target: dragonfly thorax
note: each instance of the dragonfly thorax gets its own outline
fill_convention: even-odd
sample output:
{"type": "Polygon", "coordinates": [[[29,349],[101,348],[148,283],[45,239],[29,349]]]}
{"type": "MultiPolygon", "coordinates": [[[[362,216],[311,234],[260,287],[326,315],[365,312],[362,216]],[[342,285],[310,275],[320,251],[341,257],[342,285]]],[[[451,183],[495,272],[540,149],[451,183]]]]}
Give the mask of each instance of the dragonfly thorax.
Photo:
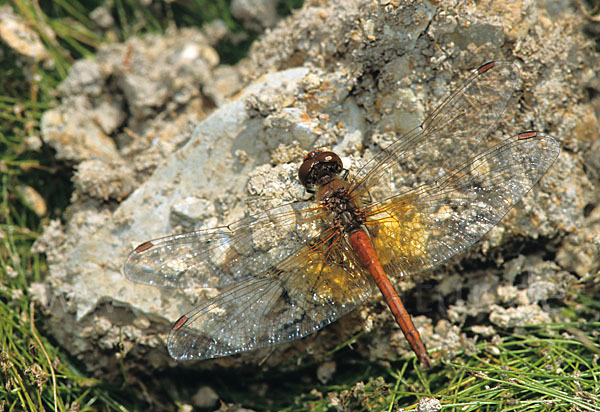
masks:
{"type": "Polygon", "coordinates": [[[350,186],[348,182],[338,177],[332,179],[324,185],[320,186],[317,192],[317,200],[330,212],[334,226],[338,227],[347,233],[351,233],[361,228],[365,220],[365,216],[356,200],[350,195],[349,190],[350,186]]]}

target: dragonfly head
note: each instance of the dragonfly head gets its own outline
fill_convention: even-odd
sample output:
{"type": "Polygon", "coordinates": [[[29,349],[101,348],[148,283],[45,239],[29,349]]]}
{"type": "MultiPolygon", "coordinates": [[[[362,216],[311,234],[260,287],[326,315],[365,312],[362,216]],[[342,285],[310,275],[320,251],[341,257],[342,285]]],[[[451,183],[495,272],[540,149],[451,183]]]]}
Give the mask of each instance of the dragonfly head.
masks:
{"type": "Polygon", "coordinates": [[[329,181],[341,173],[343,169],[343,165],[339,156],[332,152],[316,150],[307,154],[298,172],[299,179],[309,192],[314,192],[315,186],[321,185],[329,181]]]}

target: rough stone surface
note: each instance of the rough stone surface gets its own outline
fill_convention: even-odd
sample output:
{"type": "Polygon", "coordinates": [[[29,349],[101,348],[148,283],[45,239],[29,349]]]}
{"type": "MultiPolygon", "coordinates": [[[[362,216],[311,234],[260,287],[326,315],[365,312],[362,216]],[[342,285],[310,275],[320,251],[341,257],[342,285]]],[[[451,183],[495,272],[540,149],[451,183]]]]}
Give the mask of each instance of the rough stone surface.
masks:
{"type": "Polygon", "coordinates": [[[417,411],[420,412],[436,412],[442,410],[442,406],[440,401],[438,399],[432,398],[426,398],[428,397],[420,399],[417,407],[417,411]]]}
{"type": "MultiPolygon", "coordinates": [[[[232,67],[221,66],[209,40],[193,30],[139,38],[103,49],[93,60],[77,63],[61,87],[62,105],[44,114],[42,138],[56,149],[58,156],[78,164],[73,201],[63,223],[51,222],[35,248],[47,254],[51,273],[44,286],[36,285],[35,293],[50,311],[49,327],[56,339],[90,368],[104,374],[117,373],[122,355],[143,370],[175,365],[164,348],[171,324],[211,290],[169,290],[130,283],[120,272],[128,252],[142,241],[176,232],[232,222],[250,209],[265,207],[257,198],[281,201],[300,199],[306,196],[295,175],[303,155],[312,148],[332,148],[342,156],[347,167],[359,165],[400,134],[415,127],[464,77],[466,71],[488,60],[508,59],[520,62],[522,82],[499,127],[507,135],[534,128],[554,135],[564,147],[557,161],[540,183],[486,238],[450,264],[425,274],[395,281],[398,290],[412,294],[419,314],[414,320],[430,350],[446,357],[474,348],[474,341],[460,329],[468,319],[482,321],[477,333],[492,337],[494,326],[511,327],[561,318],[545,301],[564,298],[575,283],[598,281],[598,209],[598,111],[586,95],[585,88],[600,89],[593,73],[599,62],[580,30],[581,18],[568,6],[545,9],[533,0],[477,2],[404,2],[347,0],[328,4],[312,1],[262,36],[245,60],[232,67]],[[434,322],[436,296],[446,307],[447,318],[434,322]]],[[[181,366],[198,368],[229,367],[260,363],[265,368],[331,349],[363,328],[367,332],[354,347],[366,357],[394,359],[411,351],[377,293],[363,307],[316,334],[274,349],[181,366]]]]}
{"type": "Polygon", "coordinates": [[[29,64],[40,62],[44,62],[49,66],[54,64],[49,53],[38,35],[29,25],[29,23],[16,14],[10,6],[7,5],[0,7],[0,39],[14,51],[16,52],[22,62],[29,64]]]}
{"type": "Polygon", "coordinates": [[[214,408],[218,402],[219,398],[218,394],[211,388],[207,386],[201,386],[198,390],[194,395],[192,399],[193,404],[198,408],[206,409],[209,408],[214,408]]]}
{"type": "Polygon", "coordinates": [[[144,175],[135,177],[143,180],[166,155],[189,139],[192,129],[189,125],[197,123],[213,110],[216,101],[223,102],[229,94],[234,92],[233,88],[213,87],[213,71],[219,62],[219,57],[205,36],[197,30],[187,29],[176,32],[169,32],[165,36],[151,35],[141,38],[133,38],[123,44],[116,44],[103,47],[95,58],[81,61],[74,64],[67,78],[59,87],[62,99],[60,106],[45,113],[41,123],[42,139],[56,150],[57,157],[78,163],[91,158],[107,162],[127,159],[133,163],[133,170],[144,175]],[[212,87],[210,96],[201,93],[204,84],[212,87]]]}
{"type": "Polygon", "coordinates": [[[231,4],[231,10],[233,15],[237,18],[243,21],[246,28],[257,32],[261,32],[266,28],[272,28],[276,23],[278,19],[276,10],[277,2],[274,0],[233,0],[231,4]]]}

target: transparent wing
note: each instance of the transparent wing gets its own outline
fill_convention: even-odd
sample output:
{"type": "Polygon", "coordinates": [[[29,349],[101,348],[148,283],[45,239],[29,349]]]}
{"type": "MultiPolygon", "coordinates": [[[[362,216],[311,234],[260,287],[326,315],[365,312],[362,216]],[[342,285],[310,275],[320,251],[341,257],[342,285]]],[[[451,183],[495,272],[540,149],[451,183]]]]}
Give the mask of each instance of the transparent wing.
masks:
{"type": "Polygon", "coordinates": [[[368,228],[373,238],[373,243],[387,273],[409,274],[428,269],[455,255],[477,241],[502,219],[505,214],[538,182],[558,156],[560,148],[556,140],[550,136],[536,132],[525,132],[508,139],[462,165],[454,171],[436,181],[394,196],[365,208],[368,228]]]}
{"type": "Polygon", "coordinates": [[[507,104],[519,80],[519,69],[513,62],[499,61],[484,64],[470,75],[467,80],[437,107],[422,124],[393,143],[369,161],[352,179],[354,196],[362,196],[370,189],[370,195],[378,198],[381,193],[387,196],[389,191],[404,187],[415,187],[434,180],[457,167],[466,160],[488,149],[494,144],[490,134],[507,104]],[[381,190],[371,190],[372,185],[379,185],[381,190]],[[380,187],[387,182],[390,187],[380,187]]]}
{"type": "MultiPolygon", "coordinates": [[[[161,238],[144,243],[131,253],[124,266],[124,273],[131,280],[152,285],[176,287],[217,287],[232,283],[268,269],[273,263],[283,259],[301,248],[303,244],[319,235],[314,223],[324,214],[322,209],[300,202],[283,206],[224,227],[161,238]]],[[[518,80],[518,70],[514,64],[507,62],[494,62],[482,66],[417,128],[371,160],[354,179],[357,184],[352,188],[354,195],[362,195],[386,173],[394,187],[413,187],[436,178],[475,153],[481,153],[480,140],[496,122],[518,80]],[[401,181],[402,176],[409,176],[408,180],[401,181]]]]}
{"type": "Polygon", "coordinates": [[[243,219],[228,226],[165,237],[146,242],[138,246],[129,256],[124,266],[123,271],[127,278],[133,281],[152,285],[178,288],[197,287],[220,287],[260,273],[297,251],[306,243],[320,236],[319,221],[324,213],[322,208],[311,202],[297,202],[277,207],[243,219]]]}
{"type": "Polygon", "coordinates": [[[319,240],[302,248],[299,252],[256,275],[225,288],[218,296],[203,303],[177,321],[170,334],[168,345],[170,355],[176,359],[208,359],[277,344],[305,336],[319,329],[352,310],[369,296],[373,287],[372,279],[359,264],[340,233],[331,230],[324,233],[319,240]]]}

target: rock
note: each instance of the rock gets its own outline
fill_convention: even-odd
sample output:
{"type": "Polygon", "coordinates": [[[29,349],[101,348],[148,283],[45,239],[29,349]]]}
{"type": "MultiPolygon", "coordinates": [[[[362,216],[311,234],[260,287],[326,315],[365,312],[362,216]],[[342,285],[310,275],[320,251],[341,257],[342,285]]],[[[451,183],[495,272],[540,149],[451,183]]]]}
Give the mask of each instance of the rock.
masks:
{"type": "Polygon", "coordinates": [[[425,397],[420,399],[417,407],[417,411],[420,412],[437,412],[443,409],[440,401],[438,399],[430,397],[425,397]]]}
{"type": "Polygon", "coordinates": [[[0,9],[0,39],[21,57],[27,63],[46,62],[52,65],[52,60],[50,54],[39,37],[38,33],[29,27],[28,23],[15,13],[10,6],[2,6],[0,9]]]}
{"type": "Polygon", "coordinates": [[[233,0],[231,4],[231,11],[234,17],[243,21],[246,28],[257,32],[261,32],[266,28],[272,28],[276,23],[278,19],[276,10],[277,2],[276,0],[233,0]]]}
{"type": "Polygon", "coordinates": [[[323,384],[329,382],[335,373],[337,367],[335,362],[331,361],[326,362],[322,362],[317,369],[317,379],[323,384]]]}
{"type": "MultiPolygon", "coordinates": [[[[493,139],[533,128],[546,131],[568,146],[539,184],[506,216],[491,236],[462,255],[463,271],[449,265],[432,272],[394,280],[399,291],[408,291],[425,279],[435,279],[434,285],[417,298],[421,314],[415,321],[430,349],[449,348],[449,356],[474,343],[460,329],[467,319],[491,319],[494,325],[509,327],[553,319],[543,300],[563,294],[570,283],[597,267],[597,254],[590,253],[597,238],[581,229],[592,223],[589,205],[599,204],[598,174],[584,167],[581,159],[598,146],[597,120],[585,96],[590,83],[589,67],[598,67],[598,55],[590,52],[579,29],[581,17],[564,8],[550,14],[536,3],[521,0],[496,16],[487,11],[504,3],[487,2],[483,5],[445,1],[380,2],[348,0],[328,4],[308,3],[255,42],[248,58],[232,67],[220,66],[208,39],[192,30],[137,38],[101,49],[94,62],[77,64],[62,88],[62,105],[44,114],[42,138],[57,150],[58,156],[79,165],[73,200],[64,225],[53,221],[35,247],[47,254],[50,271],[46,300],[51,307],[49,327],[55,338],[93,371],[104,374],[119,371],[118,352],[148,371],[174,364],[164,348],[171,324],[214,290],[170,290],[131,283],[120,273],[127,254],[142,241],[185,230],[232,222],[264,204],[254,198],[267,196],[266,202],[303,199],[304,193],[295,172],[307,150],[332,147],[344,157],[345,165],[353,171],[403,132],[414,128],[474,68],[487,60],[503,58],[520,62],[521,81],[493,139]],[[436,297],[440,303],[449,302],[448,319],[433,326],[429,312],[436,297]],[[495,267],[509,260],[508,268],[495,267]],[[551,261],[558,246],[557,262],[551,261]]],[[[332,348],[363,327],[369,331],[356,346],[365,357],[382,358],[410,352],[389,312],[375,310],[382,298],[375,292],[367,304],[315,335],[276,348],[190,365],[203,369],[261,363],[263,369],[332,348]]],[[[449,168],[460,157],[441,152],[449,168]]]]}
{"type": "Polygon", "coordinates": [[[515,308],[505,308],[492,304],[490,316],[490,321],[497,326],[504,328],[511,328],[521,326],[531,325],[550,322],[551,318],[549,314],[545,312],[537,305],[520,306],[515,308]]]}
{"type": "MultiPolygon", "coordinates": [[[[187,29],[177,32],[170,32],[164,36],[148,35],[143,39],[135,37],[125,43],[103,46],[95,59],[82,60],[73,65],[67,78],[59,87],[62,99],[60,106],[45,113],[41,123],[42,139],[56,150],[58,158],[78,163],[92,158],[107,162],[118,160],[132,152],[144,151],[143,155],[135,157],[134,167],[147,174],[169,153],[190,137],[191,130],[186,130],[186,124],[203,119],[214,106],[209,97],[201,94],[202,85],[213,85],[213,70],[219,63],[218,55],[209,42],[198,30],[187,29]]],[[[219,101],[236,92],[241,85],[232,81],[229,87],[222,91],[216,88],[212,93],[219,101]]]]}
{"type": "Polygon", "coordinates": [[[576,231],[565,238],[558,250],[556,259],[560,266],[586,280],[598,274],[600,269],[600,207],[595,207],[584,220],[583,224],[576,231]]]}
{"type": "Polygon", "coordinates": [[[26,185],[20,185],[17,187],[17,191],[22,198],[25,204],[34,211],[35,214],[39,217],[46,215],[47,210],[47,206],[45,201],[43,197],[33,187],[26,185]]]}
{"type": "Polygon", "coordinates": [[[192,398],[193,405],[198,408],[205,409],[214,408],[219,400],[219,396],[211,387],[207,386],[201,386],[197,391],[192,398]]]}
{"type": "Polygon", "coordinates": [[[120,160],[109,162],[103,162],[98,159],[93,160],[87,160],[80,163],[73,178],[75,189],[78,193],[87,195],[93,198],[104,201],[111,199],[121,202],[124,199],[134,190],[135,182],[134,172],[129,165],[120,160]]]}

